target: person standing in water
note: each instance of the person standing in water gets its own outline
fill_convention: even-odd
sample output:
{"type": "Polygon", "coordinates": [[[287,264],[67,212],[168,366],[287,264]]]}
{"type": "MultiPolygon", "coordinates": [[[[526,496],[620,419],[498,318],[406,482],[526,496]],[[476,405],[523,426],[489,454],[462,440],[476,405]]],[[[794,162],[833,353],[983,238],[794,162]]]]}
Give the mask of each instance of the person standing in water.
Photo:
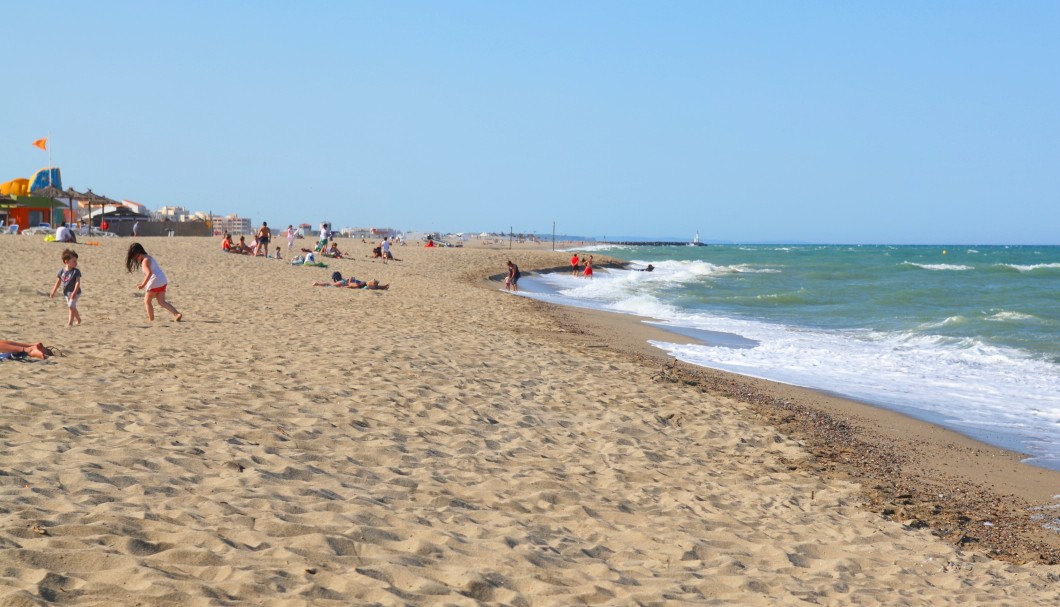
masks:
{"type": "Polygon", "coordinates": [[[516,292],[518,291],[517,283],[520,277],[520,271],[517,265],[510,260],[507,262],[508,274],[505,280],[506,289],[516,292]]]}

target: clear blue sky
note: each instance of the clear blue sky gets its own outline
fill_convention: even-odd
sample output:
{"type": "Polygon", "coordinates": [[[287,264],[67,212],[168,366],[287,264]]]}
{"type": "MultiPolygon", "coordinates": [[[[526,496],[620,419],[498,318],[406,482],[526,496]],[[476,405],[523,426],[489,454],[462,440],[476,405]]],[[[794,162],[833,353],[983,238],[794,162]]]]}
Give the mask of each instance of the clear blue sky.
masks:
{"type": "Polygon", "coordinates": [[[233,212],[276,226],[329,219],[337,226],[386,226],[404,230],[552,232],[596,236],[690,237],[698,229],[703,239],[864,243],[1060,243],[1060,2],[587,2],[313,2],[17,2],[3,4],[5,89],[0,102],[0,181],[29,176],[48,161],[30,142],[50,134],[54,163],[63,170],[64,185],[157,206],[172,205],[224,214],[233,212]]]}

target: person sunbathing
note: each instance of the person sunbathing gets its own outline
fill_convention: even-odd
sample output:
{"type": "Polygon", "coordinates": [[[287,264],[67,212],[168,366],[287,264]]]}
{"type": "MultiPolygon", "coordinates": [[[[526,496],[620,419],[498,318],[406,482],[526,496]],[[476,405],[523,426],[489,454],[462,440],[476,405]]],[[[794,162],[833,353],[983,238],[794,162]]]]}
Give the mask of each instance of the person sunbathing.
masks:
{"type": "Polygon", "coordinates": [[[352,277],[348,279],[343,278],[340,272],[336,271],[332,273],[330,282],[314,282],[312,286],[322,286],[326,287],[330,286],[348,288],[363,288],[367,283],[362,282],[352,277]]]}
{"type": "Polygon", "coordinates": [[[17,358],[28,357],[43,360],[60,353],[54,348],[45,346],[40,342],[32,344],[7,340],[0,340],[0,354],[10,354],[12,358],[17,358]]]}
{"type": "Polygon", "coordinates": [[[385,290],[389,289],[389,283],[381,285],[378,280],[373,279],[365,283],[361,283],[362,287],[353,287],[352,284],[350,288],[361,288],[371,290],[385,290]]]}

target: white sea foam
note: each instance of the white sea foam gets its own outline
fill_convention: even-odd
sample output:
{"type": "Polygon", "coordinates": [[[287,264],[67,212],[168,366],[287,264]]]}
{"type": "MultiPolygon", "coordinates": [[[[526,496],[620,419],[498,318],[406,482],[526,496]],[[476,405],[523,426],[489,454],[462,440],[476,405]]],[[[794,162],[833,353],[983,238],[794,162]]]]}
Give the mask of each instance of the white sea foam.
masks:
{"type": "Polygon", "coordinates": [[[558,250],[562,252],[596,252],[620,250],[628,250],[634,248],[630,245],[623,245],[602,243],[604,244],[596,244],[572,247],[558,250]]]}
{"type": "Polygon", "coordinates": [[[632,261],[633,267],[644,269],[650,262],[655,269],[651,272],[632,270],[598,269],[592,280],[564,272],[558,272],[534,278],[557,295],[595,307],[651,316],[655,305],[663,305],[653,297],[654,293],[667,291],[683,284],[707,281],[715,277],[749,273],[778,273],[782,271],[774,268],[756,267],[745,264],[722,266],[699,260],[682,261],[667,260],[658,262],[632,261]]]}
{"type": "MultiPolygon", "coordinates": [[[[710,346],[652,342],[675,357],[696,364],[781,382],[821,389],[897,410],[1002,443],[1006,447],[1032,455],[1039,464],[1060,468],[1060,366],[1014,349],[990,345],[976,338],[934,335],[932,329],[969,321],[958,314],[910,332],[828,331],[690,311],[668,304],[659,296],[686,282],[713,280],[741,270],[733,266],[718,266],[702,261],[660,261],[653,272],[617,270],[600,271],[593,281],[560,273],[533,278],[521,294],[561,304],[583,306],[645,316],[673,326],[737,335],[757,343],[755,347],[710,346]]],[[[991,310],[991,319],[1003,322],[1027,317],[1009,310],[991,310]]]]}
{"type": "Polygon", "coordinates": [[[965,323],[968,319],[966,317],[959,315],[948,317],[940,321],[921,324],[918,328],[921,330],[925,330],[965,323]]]}
{"type": "Polygon", "coordinates": [[[792,384],[832,391],[849,397],[886,406],[961,429],[973,435],[980,431],[1009,436],[1007,447],[1050,461],[1060,461],[1060,366],[1025,356],[1017,350],[989,346],[976,339],[893,333],[853,332],[822,332],[749,321],[700,317],[694,323],[701,329],[736,333],[760,343],[757,347],[742,349],[654,342],[672,356],[696,364],[792,384]]]}
{"type": "Polygon", "coordinates": [[[1001,310],[985,318],[988,321],[1000,322],[1026,320],[1031,320],[1037,318],[1033,315],[1011,311],[1001,310]]]}
{"type": "Polygon", "coordinates": [[[922,269],[936,271],[962,271],[973,270],[975,267],[964,265],[942,264],[923,264],[904,260],[903,265],[915,266],[922,269]]]}
{"type": "Polygon", "coordinates": [[[1048,270],[1060,269],[1060,263],[1045,263],[1043,264],[1024,265],[1014,264],[994,264],[999,267],[1005,267],[1017,270],[1021,272],[1032,272],[1038,270],[1043,270],[1050,269],[1048,270]]]}

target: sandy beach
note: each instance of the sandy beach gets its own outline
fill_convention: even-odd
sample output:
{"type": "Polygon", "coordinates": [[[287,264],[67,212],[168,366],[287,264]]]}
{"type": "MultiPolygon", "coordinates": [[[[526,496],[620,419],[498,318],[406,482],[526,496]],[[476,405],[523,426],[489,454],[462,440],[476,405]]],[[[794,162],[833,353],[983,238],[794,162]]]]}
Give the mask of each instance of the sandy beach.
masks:
{"type": "Polygon", "coordinates": [[[1060,538],[1034,521],[1058,501],[1060,474],[1020,464],[1017,456],[913,420],[806,390],[668,363],[646,340],[660,331],[627,317],[560,308],[508,294],[496,279],[510,258],[526,271],[565,266],[568,255],[543,246],[394,247],[395,263],[368,259],[370,244],[339,240],[351,259],[329,260],[325,269],[221,253],[218,238],[142,238],[170,278],[168,298],[185,316],[177,324],[162,310],[149,324],[137,286],[141,277],[123,269],[128,238],[77,245],[83,278],[82,326],[67,328],[62,298],[48,300],[63,246],[34,237],[0,236],[0,337],[59,346],[67,355],[41,362],[0,362],[0,605],[702,605],[1046,605],[1060,603],[1060,538]],[[311,287],[334,272],[392,284],[388,292],[311,287]]]}

